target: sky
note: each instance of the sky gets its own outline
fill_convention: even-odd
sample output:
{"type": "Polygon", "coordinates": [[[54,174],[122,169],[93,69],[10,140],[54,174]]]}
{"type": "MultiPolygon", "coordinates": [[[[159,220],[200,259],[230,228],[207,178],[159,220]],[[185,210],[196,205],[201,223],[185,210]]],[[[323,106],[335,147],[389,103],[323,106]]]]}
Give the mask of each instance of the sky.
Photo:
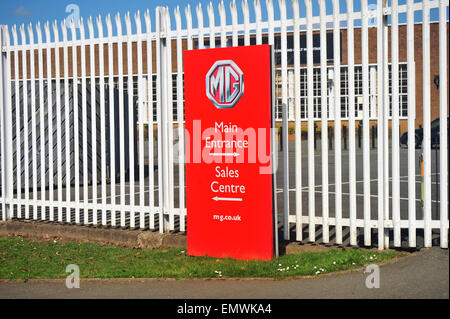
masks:
{"type": "MultiPolygon", "coordinates": [[[[103,21],[105,16],[109,13],[113,15],[120,13],[121,18],[129,11],[132,17],[136,11],[140,10],[143,29],[145,31],[144,12],[149,9],[152,20],[152,30],[154,30],[155,14],[155,10],[157,6],[167,6],[172,13],[177,6],[179,6],[182,14],[182,22],[185,27],[184,8],[190,3],[194,27],[197,26],[195,8],[200,2],[203,8],[204,26],[208,26],[208,17],[206,9],[210,1],[206,0],[93,0],[0,0],[0,24],[6,24],[11,28],[15,23],[18,27],[22,24],[28,25],[31,22],[34,26],[39,20],[42,26],[48,19],[51,23],[56,20],[59,22],[79,10],[79,15],[86,21],[89,16],[97,17],[101,14],[103,21]]],[[[215,9],[215,19],[217,25],[220,21],[218,10],[218,5],[222,0],[211,0],[212,4],[215,9]]],[[[223,0],[227,12],[227,22],[231,23],[231,17],[229,7],[231,0],[223,0]]],[[[267,20],[265,0],[260,0],[262,9],[262,19],[267,20]]],[[[253,0],[248,0],[250,11],[250,22],[254,20],[253,0]]],[[[240,9],[242,1],[237,0],[236,4],[238,8],[238,19],[240,23],[243,19],[242,14],[240,9]]],[[[313,15],[319,15],[318,0],[313,0],[313,15]]],[[[288,18],[292,18],[292,8],[290,0],[286,0],[288,18]]],[[[275,19],[279,18],[278,0],[273,0],[274,5],[275,19]]],[[[305,16],[305,12],[304,0],[299,0],[301,17],[305,16]]],[[[431,20],[435,22],[438,18],[438,10],[431,10],[431,20]]],[[[340,0],[340,12],[346,12],[346,0],[340,0]]],[[[332,0],[327,0],[327,14],[332,14],[332,0]]],[[[354,0],[354,11],[360,11],[360,0],[354,0]]],[[[416,22],[421,22],[421,13],[416,11],[415,18],[416,22]]],[[[369,0],[369,7],[376,5],[377,0],[369,0]]],[[[405,13],[399,17],[401,24],[405,17],[405,13]]],[[[399,4],[405,4],[407,0],[399,0],[399,4]]],[[[172,15],[172,27],[175,23],[172,15]]],[[[421,2],[421,0],[413,0],[416,2],[421,2]]]]}

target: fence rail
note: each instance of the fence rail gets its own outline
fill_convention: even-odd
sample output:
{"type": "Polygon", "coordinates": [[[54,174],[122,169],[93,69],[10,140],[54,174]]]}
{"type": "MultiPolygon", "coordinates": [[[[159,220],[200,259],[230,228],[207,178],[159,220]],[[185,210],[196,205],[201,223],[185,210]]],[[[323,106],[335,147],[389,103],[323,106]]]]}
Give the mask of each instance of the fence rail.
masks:
{"type": "Polygon", "coordinates": [[[229,2],[229,12],[222,1],[216,9],[210,3],[204,12],[200,4],[195,9],[196,27],[189,4],[183,12],[178,7],[171,13],[167,7],[157,7],[154,17],[156,29],[152,30],[152,15],[147,11],[144,15],[145,32],[140,14],[100,18],[43,25],[45,42],[40,24],[1,29],[0,108],[1,215],[3,220],[15,218],[172,231],[186,231],[184,144],[183,50],[268,43],[274,47],[276,115],[282,124],[283,149],[280,153],[276,207],[282,225],[284,239],[289,240],[293,231],[296,240],[328,243],[373,246],[380,248],[400,247],[405,237],[409,247],[417,247],[418,230],[423,230],[424,247],[432,246],[433,230],[439,231],[440,247],[448,248],[448,148],[442,147],[433,154],[431,142],[431,108],[439,108],[441,145],[448,144],[448,76],[447,72],[448,0],[424,0],[420,3],[377,0],[376,10],[369,10],[368,1],[332,0],[332,15],[325,0],[304,0],[305,12],[301,12],[303,1],[292,0],[291,7],[283,0],[278,0],[278,12],[270,0],[263,7],[259,0],[253,2],[253,18],[248,2],[244,0],[239,11],[235,1],[229,2]],[[419,157],[414,134],[408,134],[406,150],[399,147],[400,125],[410,133],[416,130],[418,95],[423,119],[423,180],[420,174],[419,157]],[[431,104],[431,52],[438,53],[439,104],[431,104]],[[415,12],[422,12],[420,47],[414,42],[417,36],[415,12]],[[431,10],[439,12],[438,22],[430,23],[431,10]],[[289,122],[295,129],[294,141],[289,143],[289,122]],[[422,79],[416,79],[416,69],[422,69],[422,79]],[[433,197],[433,185],[439,186],[439,193],[433,197]],[[314,134],[318,123],[322,129],[319,135],[314,134]],[[302,129],[306,131],[307,140],[302,141],[302,129]],[[320,54],[313,51],[318,44],[320,54]],[[421,58],[415,55],[420,48],[421,58]],[[339,8],[345,2],[345,11],[339,8]]]}

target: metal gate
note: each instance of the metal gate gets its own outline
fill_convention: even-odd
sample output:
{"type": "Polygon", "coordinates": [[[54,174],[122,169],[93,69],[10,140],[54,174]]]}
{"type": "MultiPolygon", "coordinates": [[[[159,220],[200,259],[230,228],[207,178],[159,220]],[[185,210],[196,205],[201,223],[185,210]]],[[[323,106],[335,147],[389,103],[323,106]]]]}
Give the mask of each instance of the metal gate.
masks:
{"type": "Polygon", "coordinates": [[[2,59],[0,65],[1,216],[4,221],[12,218],[172,231],[186,231],[184,152],[183,50],[270,43],[274,48],[274,111],[283,144],[277,172],[277,208],[284,238],[321,243],[377,246],[380,250],[391,246],[430,247],[436,237],[441,247],[448,248],[448,147],[432,148],[431,114],[439,114],[440,145],[448,144],[448,82],[447,65],[448,0],[402,1],[373,1],[334,0],[327,4],[325,0],[278,1],[278,9],[268,0],[264,3],[254,0],[252,13],[245,0],[239,9],[233,0],[227,9],[222,1],[217,8],[207,6],[208,26],[204,26],[203,10],[200,4],[195,8],[196,16],[192,17],[190,5],[182,15],[178,6],[172,14],[166,6],[156,8],[154,29],[149,11],[144,14],[145,33],[139,12],[125,15],[125,30],[120,16],[68,22],[44,23],[45,42],[40,24],[1,29],[2,59]],[[423,128],[423,151],[416,150],[415,132],[419,114],[423,128]],[[439,72],[439,97],[432,96],[431,69],[439,72]],[[407,149],[399,147],[401,122],[408,132],[407,149]],[[422,22],[415,21],[415,12],[422,12],[422,22]],[[423,178],[420,171],[419,154],[423,160],[423,178]],[[430,21],[430,13],[437,13],[436,21],[430,21]],[[423,77],[415,78],[419,69],[423,77]]]}

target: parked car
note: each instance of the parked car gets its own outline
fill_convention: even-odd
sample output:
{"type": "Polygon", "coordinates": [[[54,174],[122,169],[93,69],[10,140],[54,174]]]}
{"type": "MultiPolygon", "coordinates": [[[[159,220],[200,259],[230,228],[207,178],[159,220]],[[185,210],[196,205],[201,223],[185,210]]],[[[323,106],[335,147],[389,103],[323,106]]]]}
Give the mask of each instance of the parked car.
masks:
{"type": "MultiPolygon", "coordinates": [[[[430,125],[431,131],[431,146],[434,147],[439,147],[440,141],[440,118],[436,118],[438,119],[433,120],[430,125]]],[[[420,128],[415,130],[414,135],[415,133],[415,148],[421,148],[421,146],[423,138],[423,127],[420,128]]],[[[407,147],[408,143],[408,132],[406,132],[400,136],[400,145],[405,146],[407,147]]],[[[449,118],[447,118],[447,126],[449,129],[449,118]]]]}

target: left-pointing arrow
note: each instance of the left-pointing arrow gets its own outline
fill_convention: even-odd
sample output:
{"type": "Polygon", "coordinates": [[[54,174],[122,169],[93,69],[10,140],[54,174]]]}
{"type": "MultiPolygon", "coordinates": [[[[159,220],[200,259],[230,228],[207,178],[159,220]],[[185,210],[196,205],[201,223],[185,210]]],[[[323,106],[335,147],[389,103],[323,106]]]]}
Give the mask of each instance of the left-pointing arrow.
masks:
{"type": "Polygon", "coordinates": [[[235,152],[233,153],[209,153],[210,156],[231,156],[236,157],[240,155],[240,154],[235,152]]]}
{"type": "Polygon", "coordinates": [[[242,198],[233,198],[217,197],[218,196],[211,198],[216,201],[242,201],[242,198]]]}

